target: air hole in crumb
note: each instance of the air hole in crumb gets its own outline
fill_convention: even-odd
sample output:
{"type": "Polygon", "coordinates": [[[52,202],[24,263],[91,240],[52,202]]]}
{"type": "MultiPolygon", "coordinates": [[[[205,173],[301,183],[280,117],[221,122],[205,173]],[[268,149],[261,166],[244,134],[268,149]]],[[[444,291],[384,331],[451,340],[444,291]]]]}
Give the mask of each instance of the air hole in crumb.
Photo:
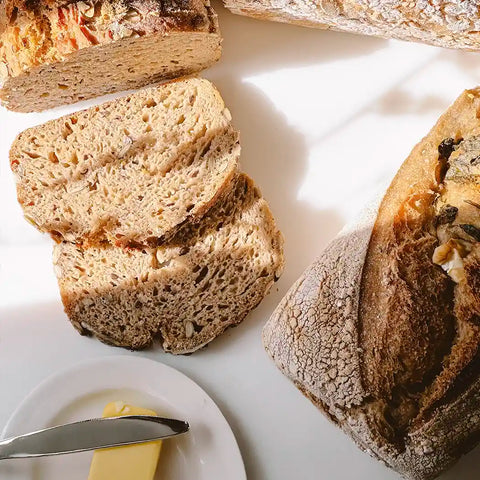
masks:
{"type": "Polygon", "coordinates": [[[195,332],[198,333],[202,331],[203,327],[204,326],[199,325],[195,322],[192,322],[193,326],[195,332]]]}
{"type": "Polygon", "coordinates": [[[65,123],[64,126],[64,128],[62,132],[62,136],[64,140],[66,140],[70,134],[71,135],[73,133],[73,129],[71,127],[69,123],[65,123]]]}
{"type": "Polygon", "coordinates": [[[171,264],[171,260],[170,259],[162,262],[160,262],[158,263],[158,267],[156,267],[160,269],[162,268],[166,268],[171,264]]]}
{"type": "Polygon", "coordinates": [[[156,286],[153,288],[152,295],[154,296],[158,296],[158,288],[156,286]]]}
{"type": "Polygon", "coordinates": [[[200,271],[196,279],[195,280],[195,284],[197,284],[201,282],[205,277],[208,273],[208,267],[206,266],[204,266],[200,271]]]}
{"type": "Polygon", "coordinates": [[[190,204],[186,209],[187,212],[189,212],[194,208],[194,204],[190,204]]]}
{"type": "Polygon", "coordinates": [[[24,153],[28,156],[33,159],[39,158],[40,156],[39,154],[32,152],[25,151],[24,153]]]}
{"type": "Polygon", "coordinates": [[[148,99],[143,105],[144,107],[151,108],[157,106],[157,102],[155,100],[151,99],[148,99]]]}
{"type": "Polygon", "coordinates": [[[50,97],[48,96],[50,95],[49,92],[45,92],[40,95],[42,98],[50,97]]]}
{"type": "Polygon", "coordinates": [[[78,157],[76,152],[73,152],[71,156],[71,159],[70,160],[72,164],[77,165],[78,163],[78,157]]]}
{"type": "Polygon", "coordinates": [[[152,131],[152,129],[151,125],[148,125],[145,130],[145,133],[148,133],[152,131]]]}
{"type": "Polygon", "coordinates": [[[210,150],[211,146],[211,142],[212,144],[211,140],[210,143],[209,141],[203,150],[201,154],[202,157],[206,155],[206,153],[210,150]]]}
{"type": "Polygon", "coordinates": [[[150,119],[150,117],[148,113],[144,113],[142,117],[143,122],[148,123],[150,119]]]}
{"type": "Polygon", "coordinates": [[[63,84],[58,84],[58,88],[62,90],[67,90],[69,87],[67,85],[63,84]]]}
{"type": "Polygon", "coordinates": [[[185,116],[183,114],[178,118],[177,123],[177,125],[179,125],[183,124],[185,120],[185,116]]]}
{"type": "Polygon", "coordinates": [[[11,25],[15,23],[17,19],[18,15],[18,7],[14,7],[12,13],[11,12],[10,23],[11,25]]]}

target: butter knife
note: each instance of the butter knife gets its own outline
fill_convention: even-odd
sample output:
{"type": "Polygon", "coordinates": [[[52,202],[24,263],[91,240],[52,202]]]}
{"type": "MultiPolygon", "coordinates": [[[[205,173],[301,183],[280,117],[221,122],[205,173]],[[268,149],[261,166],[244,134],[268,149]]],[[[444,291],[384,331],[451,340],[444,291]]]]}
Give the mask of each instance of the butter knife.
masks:
{"type": "Polygon", "coordinates": [[[66,454],[104,448],[148,442],[167,438],[187,432],[190,425],[184,421],[153,416],[132,415],[134,416],[127,416],[91,419],[45,429],[0,441],[0,460],[18,458],[37,457],[66,454]]]}

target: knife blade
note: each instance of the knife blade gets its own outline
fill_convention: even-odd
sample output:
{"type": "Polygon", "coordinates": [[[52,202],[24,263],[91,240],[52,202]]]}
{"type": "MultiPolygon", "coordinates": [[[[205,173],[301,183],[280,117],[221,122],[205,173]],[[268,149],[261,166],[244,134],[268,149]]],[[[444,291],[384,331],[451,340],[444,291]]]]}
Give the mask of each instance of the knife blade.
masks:
{"type": "Polygon", "coordinates": [[[185,421],[152,416],[133,415],[127,416],[92,419],[53,427],[0,441],[0,460],[16,458],[38,457],[65,454],[97,449],[148,442],[167,438],[187,432],[190,425],[185,421]]]}

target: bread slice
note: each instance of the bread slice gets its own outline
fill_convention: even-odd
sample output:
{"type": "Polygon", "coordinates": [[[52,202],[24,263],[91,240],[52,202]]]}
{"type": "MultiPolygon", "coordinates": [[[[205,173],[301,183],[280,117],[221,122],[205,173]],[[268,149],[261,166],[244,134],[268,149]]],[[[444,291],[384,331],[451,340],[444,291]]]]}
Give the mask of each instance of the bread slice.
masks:
{"type": "Polygon", "coordinates": [[[345,0],[316,0],[312,1],[298,0],[224,0],[225,6],[234,13],[264,20],[270,20],[323,29],[328,29],[360,34],[426,43],[442,47],[469,50],[480,50],[480,36],[478,28],[480,15],[476,7],[460,0],[427,2],[412,2],[402,1],[392,2],[372,0],[359,1],[345,0]]]}
{"type": "Polygon", "coordinates": [[[38,111],[114,92],[141,87],[161,80],[198,72],[217,61],[221,53],[221,39],[216,15],[208,0],[189,0],[178,2],[171,0],[84,0],[80,1],[52,0],[46,1],[6,0],[0,7],[0,100],[8,109],[25,112],[38,111]]]}
{"type": "Polygon", "coordinates": [[[432,130],[414,149],[395,177],[377,211],[366,216],[366,220],[345,231],[329,245],[323,254],[303,275],[279,305],[264,329],[264,346],[281,370],[323,411],[365,450],[412,480],[429,480],[436,477],[477,444],[480,438],[480,235],[480,88],[464,92],[432,130]]]}
{"type": "Polygon", "coordinates": [[[55,239],[93,245],[106,241],[120,245],[145,245],[156,246],[172,236],[183,222],[199,220],[223,191],[229,188],[237,167],[240,150],[237,133],[230,124],[231,117],[215,87],[207,80],[192,78],[172,82],[138,92],[124,98],[52,121],[21,133],[14,143],[10,152],[11,166],[18,179],[17,188],[18,198],[27,219],[42,231],[50,233],[55,239]]]}
{"type": "Polygon", "coordinates": [[[82,334],[93,334],[106,343],[136,349],[147,347],[155,337],[160,337],[164,350],[176,354],[191,353],[205,345],[219,335],[227,328],[237,324],[262,300],[281,273],[283,266],[283,241],[268,206],[251,180],[246,175],[240,175],[231,191],[213,207],[201,223],[197,225],[187,224],[170,243],[153,250],[123,249],[112,246],[82,249],[70,243],[62,243],[54,246],[54,262],[65,310],[75,328],[82,334]]]}

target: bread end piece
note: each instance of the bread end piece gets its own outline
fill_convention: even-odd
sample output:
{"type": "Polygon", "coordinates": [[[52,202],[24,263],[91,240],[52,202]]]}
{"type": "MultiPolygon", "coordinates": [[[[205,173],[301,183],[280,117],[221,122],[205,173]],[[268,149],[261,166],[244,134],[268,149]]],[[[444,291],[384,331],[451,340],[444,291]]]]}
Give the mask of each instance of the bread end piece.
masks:
{"type": "Polygon", "coordinates": [[[217,61],[221,54],[221,39],[217,16],[208,1],[190,0],[178,7],[177,3],[152,0],[117,2],[110,0],[89,0],[69,2],[27,2],[27,6],[6,8],[3,12],[3,28],[0,23],[0,102],[11,110],[22,112],[39,111],[115,92],[138,88],[153,83],[199,72],[217,61]],[[28,47],[23,44],[24,38],[28,40],[28,47]]]}

